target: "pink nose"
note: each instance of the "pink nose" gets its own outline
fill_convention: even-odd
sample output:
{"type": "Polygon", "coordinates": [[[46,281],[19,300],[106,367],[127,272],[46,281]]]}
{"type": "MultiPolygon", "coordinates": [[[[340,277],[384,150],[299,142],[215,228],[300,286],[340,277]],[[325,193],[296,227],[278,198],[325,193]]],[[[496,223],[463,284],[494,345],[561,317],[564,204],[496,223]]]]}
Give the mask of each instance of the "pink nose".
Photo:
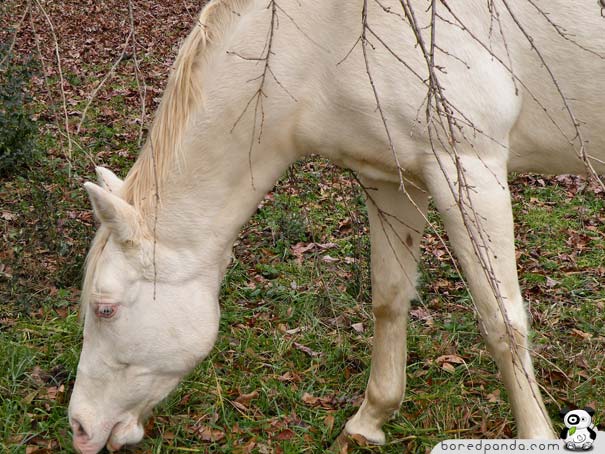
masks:
{"type": "Polygon", "coordinates": [[[102,446],[96,446],[91,443],[91,433],[79,420],[75,418],[71,418],[71,424],[73,432],[73,443],[74,447],[79,453],[84,454],[96,454],[101,450],[102,446]]]}
{"type": "Polygon", "coordinates": [[[73,428],[74,438],[84,441],[89,441],[90,437],[84,427],[78,420],[74,418],[71,422],[72,430],[73,428]]]}

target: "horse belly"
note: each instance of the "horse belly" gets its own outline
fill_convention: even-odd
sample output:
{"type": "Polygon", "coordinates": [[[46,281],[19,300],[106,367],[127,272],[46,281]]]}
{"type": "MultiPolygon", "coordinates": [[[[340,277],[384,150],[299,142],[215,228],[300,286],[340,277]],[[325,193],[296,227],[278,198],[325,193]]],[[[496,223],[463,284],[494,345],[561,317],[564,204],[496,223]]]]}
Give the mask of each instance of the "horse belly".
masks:
{"type": "MultiPolygon", "coordinates": [[[[574,139],[577,133],[569,117],[561,113],[561,107],[550,109],[552,119],[547,116],[538,105],[529,105],[533,101],[526,101],[517,122],[511,131],[510,138],[509,171],[532,172],[547,174],[587,174],[587,168],[581,157],[579,139],[574,139]]],[[[579,130],[585,145],[586,154],[596,158],[590,162],[598,173],[605,173],[605,167],[602,162],[605,157],[605,132],[600,124],[604,115],[605,97],[594,98],[594,93],[588,93],[584,90],[579,90],[575,93],[580,101],[571,103],[573,114],[580,122],[579,130]]]]}
{"type": "Polygon", "coordinates": [[[586,167],[580,156],[580,137],[584,143],[586,153],[596,158],[591,163],[598,172],[605,172],[605,166],[598,161],[605,161],[605,133],[602,126],[605,113],[605,87],[598,78],[605,73],[605,59],[591,53],[593,51],[605,57],[605,36],[602,32],[605,24],[599,13],[598,6],[589,1],[584,5],[556,0],[544,6],[551,20],[564,29],[573,42],[560,36],[528,2],[514,2],[521,25],[530,33],[535,45],[533,50],[515,23],[509,23],[507,29],[513,48],[513,68],[519,79],[518,85],[522,99],[522,106],[518,119],[510,133],[510,150],[509,169],[513,171],[525,171],[549,174],[569,173],[586,174],[586,167]],[[542,64],[537,52],[541,54],[547,65],[542,64]]]}

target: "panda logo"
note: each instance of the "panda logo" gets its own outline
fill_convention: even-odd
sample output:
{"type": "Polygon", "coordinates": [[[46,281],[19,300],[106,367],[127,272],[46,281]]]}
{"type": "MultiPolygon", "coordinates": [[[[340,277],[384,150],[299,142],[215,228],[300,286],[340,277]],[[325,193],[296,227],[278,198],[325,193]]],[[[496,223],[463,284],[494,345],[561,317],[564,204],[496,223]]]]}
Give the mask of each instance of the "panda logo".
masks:
{"type": "Polygon", "coordinates": [[[595,426],[592,422],[592,417],[595,412],[593,408],[587,407],[582,410],[571,410],[565,409],[561,410],[560,414],[563,419],[565,426],[561,432],[560,438],[564,440],[566,449],[572,451],[584,451],[591,450],[596,436],[595,426]]]}

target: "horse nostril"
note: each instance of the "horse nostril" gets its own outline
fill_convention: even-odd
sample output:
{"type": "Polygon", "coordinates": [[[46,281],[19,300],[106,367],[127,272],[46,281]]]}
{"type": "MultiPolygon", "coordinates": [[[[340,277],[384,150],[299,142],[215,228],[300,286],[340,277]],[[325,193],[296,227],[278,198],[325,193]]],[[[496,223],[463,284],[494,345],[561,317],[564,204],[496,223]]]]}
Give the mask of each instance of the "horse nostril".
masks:
{"type": "Polygon", "coordinates": [[[89,435],[86,431],[83,426],[78,420],[74,419],[72,419],[72,423],[71,423],[73,431],[75,437],[79,439],[83,439],[87,440],[91,438],[90,437],[89,435]]]}

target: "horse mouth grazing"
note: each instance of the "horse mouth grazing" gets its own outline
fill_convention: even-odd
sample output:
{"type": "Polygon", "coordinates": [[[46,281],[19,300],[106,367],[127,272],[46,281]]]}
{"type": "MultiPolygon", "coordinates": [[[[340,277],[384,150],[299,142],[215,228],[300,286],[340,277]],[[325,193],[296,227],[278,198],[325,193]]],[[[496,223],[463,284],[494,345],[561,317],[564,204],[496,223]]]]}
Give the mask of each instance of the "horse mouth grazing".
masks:
{"type": "Polygon", "coordinates": [[[121,444],[114,445],[111,439],[110,439],[106,445],[107,450],[110,452],[114,452],[119,450],[122,446],[121,444]]]}
{"type": "Polygon", "coordinates": [[[106,436],[96,440],[92,439],[79,422],[75,420],[71,423],[73,431],[73,444],[76,451],[82,454],[96,454],[105,447],[111,452],[117,451],[127,444],[136,444],[143,438],[144,431],[141,425],[135,422],[129,423],[118,422],[107,432],[106,436]]]}

